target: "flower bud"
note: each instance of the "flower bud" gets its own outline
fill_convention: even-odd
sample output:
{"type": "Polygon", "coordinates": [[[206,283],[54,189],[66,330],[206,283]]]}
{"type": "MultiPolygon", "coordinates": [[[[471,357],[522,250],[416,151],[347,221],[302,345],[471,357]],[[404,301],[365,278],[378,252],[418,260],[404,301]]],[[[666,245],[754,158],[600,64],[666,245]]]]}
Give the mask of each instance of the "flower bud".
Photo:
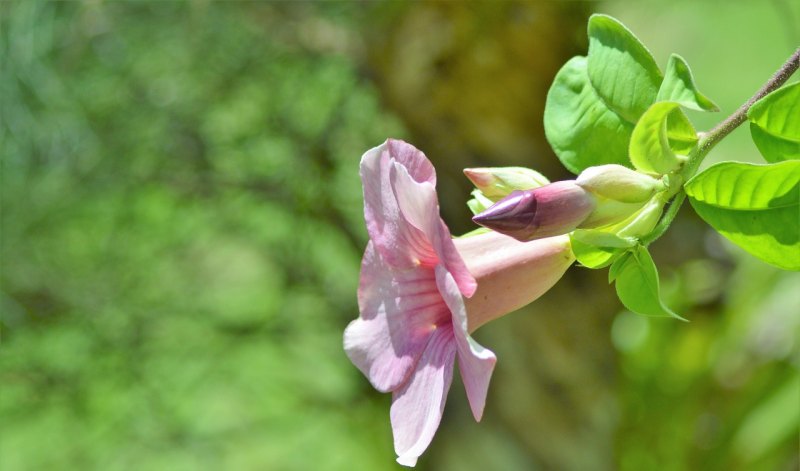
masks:
{"type": "Polygon", "coordinates": [[[596,200],[596,209],[580,224],[579,228],[598,228],[618,223],[627,219],[640,210],[644,203],[625,203],[609,199],[598,197],[596,200]]]}
{"type": "Polygon", "coordinates": [[[480,225],[512,237],[521,241],[526,241],[565,234],[577,228],[592,213],[596,206],[596,199],[573,181],[561,181],[530,190],[516,190],[477,216],[473,217],[473,221],[480,225]]]}
{"type": "Polygon", "coordinates": [[[526,190],[541,187],[548,184],[550,181],[538,172],[524,167],[493,167],[489,168],[472,168],[464,169],[464,173],[467,177],[483,195],[493,201],[497,201],[506,196],[515,190],[526,190]]]}
{"type": "Polygon", "coordinates": [[[622,203],[646,203],[656,192],[666,187],[662,181],[620,165],[609,164],[591,167],[584,170],[576,179],[576,184],[597,196],[622,203]]]}

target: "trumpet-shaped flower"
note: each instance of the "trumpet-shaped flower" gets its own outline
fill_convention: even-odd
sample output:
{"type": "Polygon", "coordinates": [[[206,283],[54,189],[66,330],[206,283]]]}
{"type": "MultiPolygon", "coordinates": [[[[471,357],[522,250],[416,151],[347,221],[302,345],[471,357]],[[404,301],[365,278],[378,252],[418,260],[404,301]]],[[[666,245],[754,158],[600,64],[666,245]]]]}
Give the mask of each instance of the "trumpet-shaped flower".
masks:
{"type": "Polygon", "coordinates": [[[363,372],[377,390],[392,393],[391,419],[397,462],[412,467],[430,443],[439,425],[457,360],[472,412],[477,421],[481,418],[496,356],[472,339],[470,333],[483,324],[531,302],[556,283],[574,259],[566,236],[523,243],[494,232],[453,240],[439,213],[434,169],[422,152],[402,141],[388,140],[383,144],[365,153],[361,162],[361,176],[364,188],[365,216],[370,239],[363,258],[358,293],[360,315],[344,332],[344,348],[351,361],[363,372]]]}

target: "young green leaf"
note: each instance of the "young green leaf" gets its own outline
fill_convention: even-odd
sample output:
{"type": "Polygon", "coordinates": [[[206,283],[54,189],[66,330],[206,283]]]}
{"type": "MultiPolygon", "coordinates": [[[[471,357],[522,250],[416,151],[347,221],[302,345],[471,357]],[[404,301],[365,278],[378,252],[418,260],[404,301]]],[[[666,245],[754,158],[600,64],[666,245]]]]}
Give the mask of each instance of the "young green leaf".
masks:
{"type": "Polygon", "coordinates": [[[687,156],[693,150],[698,141],[697,133],[692,124],[682,110],[676,110],[668,114],[667,119],[667,135],[670,147],[675,154],[687,156]]]}
{"type": "Polygon", "coordinates": [[[688,65],[682,57],[676,54],[672,54],[669,59],[665,73],[664,79],[659,88],[656,100],[661,101],[675,102],[686,108],[701,111],[719,111],[719,108],[708,98],[697,90],[693,77],[688,65]]]}
{"type": "Polygon", "coordinates": [[[674,102],[657,102],[646,111],[637,124],[632,134],[629,152],[631,161],[636,169],[649,173],[666,174],[680,167],[684,159],[675,153],[673,146],[685,149],[680,143],[692,146],[697,142],[697,136],[692,127],[679,108],[679,104],[674,102]],[[673,141],[680,144],[673,144],[673,141]]]}
{"type": "Polygon", "coordinates": [[[624,253],[626,249],[635,245],[636,241],[631,238],[623,238],[619,237],[614,234],[597,230],[575,230],[570,236],[573,253],[579,263],[588,268],[597,269],[610,265],[616,258],[624,253]]]}
{"type": "Polygon", "coordinates": [[[754,104],[748,111],[751,133],[754,142],[764,157],[769,162],[777,162],[787,160],[800,159],[800,81],[772,92],[754,104]]]}
{"type": "Polygon", "coordinates": [[[661,72],[651,54],[635,35],[617,20],[608,16],[595,14],[590,18],[588,26],[589,45],[588,64],[588,75],[592,84],[603,101],[610,106],[612,110],[631,123],[635,123],[639,118],[655,100],[662,80],[661,72]]]}
{"type": "Polygon", "coordinates": [[[713,165],[690,180],[685,186],[686,192],[695,211],[710,225],[728,239],[750,253],[766,262],[787,270],[800,270],[800,161],[795,160],[763,165],[732,162],[724,162],[713,165]]]}
{"type": "Polygon", "coordinates": [[[474,189],[471,193],[473,197],[467,201],[467,205],[471,212],[475,215],[479,214],[487,209],[496,202],[486,197],[480,189],[474,189]]]}
{"type": "Polygon", "coordinates": [[[556,76],[548,93],[544,116],[545,135],[564,166],[576,174],[591,166],[614,163],[629,166],[628,147],[634,124],[655,99],[662,76],[652,56],[631,32],[615,19],[604,15],[592,15],[587,29],[590,41],[588,57],[574,57],[563,66],[556,76]]]}
{"type": "Polygon", "coordinates": [[[544,128],[547,139],[556,154],[565,167],[576,174],[591,166],[615,163],[629,166],[628,145],[634,125],[626,121],[610,109],[597,94],[589,80],[587,73],[587,58],[579,56],[571,59],[563,66],[556,76],[548,93],[544,114],[544,128]]]}
{"type": "Polygon", "coordinates": [[[624,256],[618,259],[611,267],[610,275],[613,271],[617,295],[625,307],[636,313],[649,316],[666,317],[672,317],[682,320],[686,320],[665,306],[661,300],[658,273],[655,265],[647,249],[643,246],[639,245],[624,256]]]}

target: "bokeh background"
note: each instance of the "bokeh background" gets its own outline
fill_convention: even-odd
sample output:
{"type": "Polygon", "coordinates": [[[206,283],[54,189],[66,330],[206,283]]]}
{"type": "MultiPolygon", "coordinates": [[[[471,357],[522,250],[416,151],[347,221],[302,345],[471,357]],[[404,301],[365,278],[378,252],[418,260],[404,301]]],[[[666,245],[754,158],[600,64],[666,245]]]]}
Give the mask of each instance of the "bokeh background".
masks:
{"type": "MultiPolygon", "coordinates": [[[[527,165],[555,179],[569,178],[544,141],[541,120],[545,93],[561,63],[586,50],[585,22],[593,10],[615,15],[637,33],[663,67],[670,52],[680,52],[692,66],[700,88],[721,106],[720,115],[690,114],[699,129],[707,129],[749,97],[800,43],[800,5],[789,1],[377,3],[335,2],[42,2],[28,0],[0,2],[0,148],[2,215],[0,314],[0,470],[396,470],[388,416],[390,398],[374,391],[341,351],[341,332],[358,311],[355,296],[360,258],[366,242],[357,169],[361,154],[390,136],[404,138],[425,151],[438,168],[442,215],[456,234],[471,229],[465,202],[470,191],[459,169],[479,165],[527,165]]],[[[652,246],[668,303],[692,322],[644,318],[624,311],[605,280],[607,273],[574,267],[557,287],[531,306],[483,328],[475,337],[499,356],[483,422],[473,423],[459,379],[454,381],[441,428],[417,468],[425,470],[791,470],[798,469],[800,277],[769,267],[716,237],[686,206],[668,234],[652,246]]],[[[759,161],[746,129],[738,129],[709,158],[759,161]]]]}

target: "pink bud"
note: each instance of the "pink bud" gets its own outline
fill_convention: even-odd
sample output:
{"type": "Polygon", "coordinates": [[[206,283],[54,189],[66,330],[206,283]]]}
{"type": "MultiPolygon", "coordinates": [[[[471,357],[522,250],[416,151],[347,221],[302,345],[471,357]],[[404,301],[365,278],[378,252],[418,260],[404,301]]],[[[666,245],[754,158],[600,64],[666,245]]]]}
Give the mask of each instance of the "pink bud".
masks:
{"type": "Polygon", "coordinates": [[[595,197],[571,180],[552,183],[532,190],[515,191],[472,219],[478,224],[522,241],[527,241],[565,234],[574,230],[592,213],[596,205],[595,197]]]}

